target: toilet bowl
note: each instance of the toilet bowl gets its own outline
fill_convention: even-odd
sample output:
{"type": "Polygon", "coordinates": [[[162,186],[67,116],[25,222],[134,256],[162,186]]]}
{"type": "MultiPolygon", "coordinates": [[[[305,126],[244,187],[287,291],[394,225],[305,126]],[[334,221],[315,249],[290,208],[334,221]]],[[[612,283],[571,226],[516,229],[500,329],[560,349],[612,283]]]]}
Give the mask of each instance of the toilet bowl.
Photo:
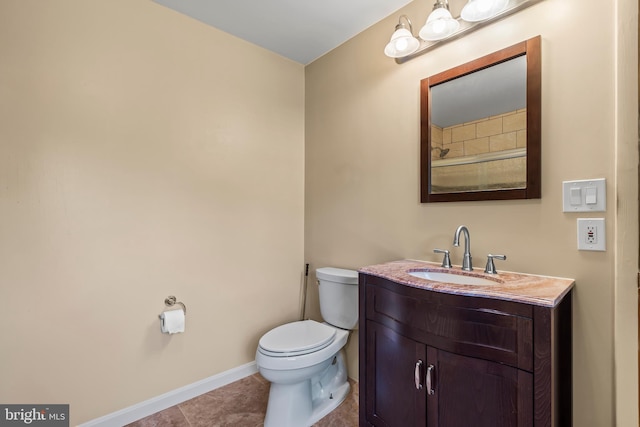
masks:
{"type": "Polygon", "coordinates": [[[324,268],[316,271],[322,297],[320,301],[325,322],[321,323],[313,320],[307,320],[288,323],[277,327],[263,335],[256,351],[256,363],[262,376],[271,382],[267,411],[264,423],[264,427],[301,427],[310,426],[336,408],[346,397],[350,388],[348,381],[344,351],[350,332],[346,327],[353,328],[357,323],[357,271],[332,268],[324,268]],[[322,305],[332,304],[331,310],[323,312],[322,305]]]}

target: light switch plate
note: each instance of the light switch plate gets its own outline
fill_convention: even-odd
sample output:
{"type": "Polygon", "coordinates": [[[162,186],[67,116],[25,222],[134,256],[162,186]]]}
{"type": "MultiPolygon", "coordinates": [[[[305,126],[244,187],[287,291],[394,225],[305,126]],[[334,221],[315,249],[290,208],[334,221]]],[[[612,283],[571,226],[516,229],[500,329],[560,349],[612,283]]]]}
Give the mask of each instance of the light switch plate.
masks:
{"type": "Polygon", "coordinates": [[[606,251],[606,243],[605,220],[604,218],[577,218],[577,245],[579,250],[598,251],[606,251]]]}
{"type": "Polygon", "coordinates": [[[598,179],[566,181],[563,182],[563,212],[602,212],[606,211],[606,181],[603,177],[598,179]]]}

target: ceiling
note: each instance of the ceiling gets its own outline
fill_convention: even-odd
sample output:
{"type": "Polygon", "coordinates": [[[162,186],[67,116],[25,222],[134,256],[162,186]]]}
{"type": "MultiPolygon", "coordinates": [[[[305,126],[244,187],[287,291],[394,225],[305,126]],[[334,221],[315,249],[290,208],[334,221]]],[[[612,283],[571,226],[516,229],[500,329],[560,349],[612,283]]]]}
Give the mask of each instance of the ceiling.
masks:
{"type": "MultiPolygon", "coordinates": [[[[324,0],[320,1],[296,0],[152,0],[158,3],[228,33],[302,64],[306,65],[337,47],[359,33],[411,2],[413,0],[324,0]]],[[[393,31],[392,26],[389,30],[389,37],[393,31]]]]}

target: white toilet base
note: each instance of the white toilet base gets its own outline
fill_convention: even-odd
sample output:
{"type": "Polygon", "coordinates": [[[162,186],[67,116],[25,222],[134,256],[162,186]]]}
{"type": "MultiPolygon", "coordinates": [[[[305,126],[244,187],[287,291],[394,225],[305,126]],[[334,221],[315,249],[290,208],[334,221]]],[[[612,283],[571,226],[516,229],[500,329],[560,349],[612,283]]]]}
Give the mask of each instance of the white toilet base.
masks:
{"type": "Polygon", "coordinates": [[[292,384],[271,383],[267,411],[263,427],[309,427],[329,413],[342,403],[348,394],[350,387],[347,378],[343,350],[335,354],[336,362],[328,366],[324,371],[310,379],[292,384]]]}
{"type": "Polygon", "coordinates": [[[350,385],[347,381],[338,388],[338,389],[334,391],[331,398],[327,398],[316,407],[315,406],[311,416],[307,424],[310,426],[318,422],[322,418],[327,415],[340,405],[344,401],[348,394],[350,389],[350,385]]]}

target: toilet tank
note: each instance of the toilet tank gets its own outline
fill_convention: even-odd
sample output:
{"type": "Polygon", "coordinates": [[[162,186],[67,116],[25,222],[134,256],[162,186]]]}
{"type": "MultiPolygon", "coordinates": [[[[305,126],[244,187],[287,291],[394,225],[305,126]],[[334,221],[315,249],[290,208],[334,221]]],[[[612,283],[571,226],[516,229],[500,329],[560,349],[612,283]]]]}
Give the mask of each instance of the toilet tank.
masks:
{"type": "Polygon", "coordinates": [[[321,314],[324,321],[334,326],[344,329],[355,329],[358,322],[358,271],[329,267],[324,267],[316,269],[316,276],[318,280],[319,288],[319,294],[321,314]]]}

